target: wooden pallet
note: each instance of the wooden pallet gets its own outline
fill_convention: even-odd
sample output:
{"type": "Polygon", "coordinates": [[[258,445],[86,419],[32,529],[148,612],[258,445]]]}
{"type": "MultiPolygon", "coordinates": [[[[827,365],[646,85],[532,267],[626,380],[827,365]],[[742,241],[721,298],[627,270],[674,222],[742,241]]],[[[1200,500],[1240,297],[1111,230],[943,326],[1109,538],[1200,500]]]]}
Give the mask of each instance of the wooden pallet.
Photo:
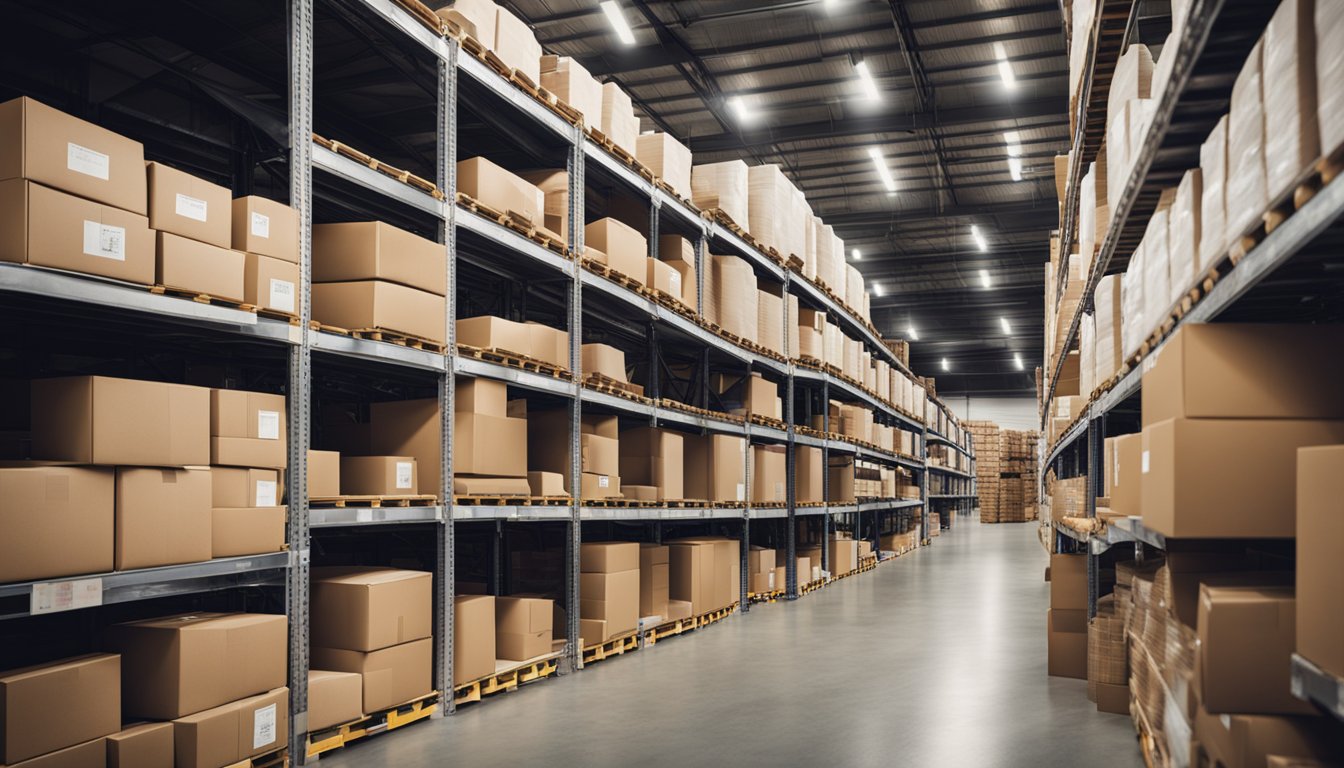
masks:
{"type": "Polygon", "coordinates": [[[441,355],[445,353],[446,347],[444,343],[397,331],[383,328],[368,328],[350,329],[322,323],[315,320],[310,323],[311,329],[362,339],[385,342],[441,355]]]}
{"type": "Polygon", "coordinates": [[[385,163],[341,142],[329,139],[313,133],[312,138],[315,143],[403,183],[416,188],[440,201],[445,199],[444,193],[433,183],[407,171],[385,163]]]}
{"type": "Polygon", "coordinates": [[[656,404],[663,407],[688,413],[694,415],[740,425],[745,423],[745,417],[728,413],[708,410],[693,406],[672,399],[664,398],[659,400],[656,404]]]}
{"type": "Polygon", "coordinates": [[[645,397],[637,386],[627,382],[620,381],[601,373],[591,373],[584,376],[583,385],[586,388],[646,404],[654,403],[650,398],[645,397]]]}
{"type": "Polygon", "coordinates": [[[250,311],[255,311],[249,308],[253,305],[248,305],[241,301],[213,296],[209,294],[185,289],[171,287],[159,284],[148,286],[149,293],[192,300],[198,303],[250,311]]]}
{"type": "Polygon", "coordinates": [[[543,87],[538,87],[537,92],[538,99],[564,120],[574,126],[579,127],[584,126],[585,119],[582,113],[562,99],[556,94],[543,87]]]}
{"type": "Polygon", "coordinates": [[[823,578],[808,582],[799,586],[798,591],[799,596],[805,595],[818,590],[825,586],[827,581],[823,576],[823,578]]]}
{"type": "Polygon", "coordinates": [[[568,496],[525,496],[503,495],[453,495],[453,505],[467,506],[570,506],[573,502],[572,498],[568,496]]]}
{"type": "Polygon", "coordinates": [[[601,643],[587,646],[582,649],[579,665],[580,669],[590,664],[638,650],[639,646],[639,639],[637,629],[601,643]]]}
{"type": "Polygon", "coordinates": [[[522,685],[554,676],[558,673],[559,660],[563,654],[557,651],[504,669],[498,669],[492,674],[454,687],[454,703],[458,706],[481,701],[485,697],[516,690],[522,685]]]}
{"type": "Polygon", "coordinates": [[[253,312],[259,316],[281,321],[286,322],[293,326],[298,326],[302,320],[297,314],[289,313],[248,304],[243,304],[239,307],[245,311],[253,312]]]}
{"type": "Polygon", "coordinates": [[[670,621],[643,631],[641,643],[646,647],[654,645],[659,641],[688,632],[693,631],[698,628],[698,617],[693,616],[670,621]]]}
{"type": "Polygon", "coordinates": [[[306,753],[309,758],[343,747],[352,742],[411,724],[430,717],[438,710],[438,694],[436,691],[401,705],[378,712],[352,722],[321,731],[310,733],[307,738],[306,753]]]}
{"type": "Polygon", "coordinates": [[[737,601],[728,606],[714,611],[702,614],[697,617],[697,626],[701,628],[708,626],[723,620],[737,611],[739,604],[737,601]]]}
{"type": "Polygon", "coordinates": [[[472,358],[563,380],[570,380],[572,376],[568,370],[530,356],[499,348],[483,348],[459,343],[455,346],[460,356],[472,358]]]}
{"type": "Polygon", "coordinates": [[[290,763],[287,746],[277,750],[229,764],[226,768],[288,768],[290,763]]]}
{"type": "Polygon", "coordinates": [[[750,506],[754,509],[779,509],[787,507],[785,502],[772,501],[774,502],[751,502],[750,506]]]}
{"type": "Polygon", "coordinates": [[[499,209],[462,192],[457,192],[455,200],[457,205],[513,231],[534,242],[556,253],[568,258],[570,254],[569,248],[561,236],[539,224],[520,212],[499,209]]]}
{"type": "Polygon", "coordinates": [[[642,280],[625,274],[590,256],[585,255],[580,260],[581,266],[593,273],[603,277],[643,297],[655,300],[656,293],[644,285],[642,280]]]}
{"type": "Polygon", "coordinates": [[[760,593],[748,593],[748,600],[750,604],[769,603],[773,603],[780,599],[784,596],[785,591],[781,589],[760,593]]]}
{"type": "Polygon", "coordinates": [[[395,4],[406,11],[419,22],[437,35],[445,35],[447,27],[444,20],[427,6],[417,0],[393,0],[395,4]]]}
{"type": "Polygon", "coordinates": [[[391,507],[410,507],[433,506],[439,501],[435,495],[420,494],[422,495],[346,495],[325,497],[321,496],[309,498],[309,506],[327,508],[366,507],[380,508],[391,507]]]}

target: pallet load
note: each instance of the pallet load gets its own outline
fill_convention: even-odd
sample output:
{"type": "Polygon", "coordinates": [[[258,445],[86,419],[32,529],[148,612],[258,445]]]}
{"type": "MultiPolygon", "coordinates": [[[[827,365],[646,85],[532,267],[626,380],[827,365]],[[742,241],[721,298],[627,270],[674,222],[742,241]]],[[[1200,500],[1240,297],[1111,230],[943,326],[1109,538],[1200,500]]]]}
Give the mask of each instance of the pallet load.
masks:
{"type": "Polygon", "coordinates": [[[999,463],[1000,467],[1000,499],[999,522],[1024,522],[1035,519],[1037,515],[1037,476],[1036,447],[1038,440],[1038,433],[1031,431],[1004,430],[1000,435],[999,463]]]}
{"type": "Polygon", "coordinates": [[[972,434],[976,451],[976,476],[980,517],[982,523],[999,523],[1000,443],[998,426],[994,422],[969,420],[962,423],[972,434]]]}

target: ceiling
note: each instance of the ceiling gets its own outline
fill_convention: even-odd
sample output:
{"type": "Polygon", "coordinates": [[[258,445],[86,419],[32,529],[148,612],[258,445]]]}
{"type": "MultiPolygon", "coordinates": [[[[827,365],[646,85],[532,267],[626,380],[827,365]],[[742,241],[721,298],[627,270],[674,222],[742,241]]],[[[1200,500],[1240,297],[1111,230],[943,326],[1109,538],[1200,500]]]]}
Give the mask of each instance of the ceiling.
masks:
{"type": "Polygon", "coordinates": [[[530,22],[547,51],[575,57],[601,79],[618,81],[631,95],[646,129],[666,130],[692,147],[697,164],[740,157],[751,163],[780,163],[814,208],[862,258],[853,262],[884,295],[873,297],[873,321],[885,336],[905,338],[912,324],[919,335],[910,352],[915,373],[937,377],[939,393],[1034,394],[1034,368],[1042,356],[1043,282],[1049,235],[1057,220],[1052,157],[1068,151],[1067,61],[1058,0],[619,0],[636,38],[635,46],[621,46],[596,0],[504,0],[503,4],[530,22]],[[877,103],[865,99],[853,63],[860,57],[873,73],[881,95],[877,103]],[[893,195],[884,189],[868,150],[880,147],[899,187],[893,195]],[[1018,133],[1023,180],[1011,179],[1005,132],[1018,133]],[[738,96],[755,116],[744,125],[726,102],[738,96]],[[1010,60],[1016,87],[1008,88],[998,72],[999,55],[1010,60]],[[976,224],[988,247],[982,252],[970,235],[976,224]],[[981,269],[989,271],[991,288],[982,287],[981,269]],[[1012,353],[1020,354],[1025,370],[1016,371],[1012,353]]]}

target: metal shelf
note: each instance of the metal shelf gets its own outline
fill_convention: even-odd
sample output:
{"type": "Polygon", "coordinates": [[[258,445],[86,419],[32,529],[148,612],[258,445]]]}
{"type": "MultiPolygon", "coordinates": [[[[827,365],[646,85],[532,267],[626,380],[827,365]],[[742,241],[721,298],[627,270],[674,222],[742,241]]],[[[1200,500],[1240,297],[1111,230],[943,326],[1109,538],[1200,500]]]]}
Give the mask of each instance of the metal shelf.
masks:
{"type": "Polygon", "coordinates": [[[923,501],[918,499],[886,499],[882,500],[861,502],[857,506],[859,512],[889,511],[904,509],[916,508],[923,505],[923,501]]]}
{"type": "Polygon", "coordinates": [[[359,338],[321,331],[312,331],[309,335],[311,348],[316,351],[368,361],[397,365],[429,371],[440,372],[445,370],[445,359],[443,355],[387,342],[359,338]]]}
{"type": "Polygon", "coordinates": [[[472,233],[490,241],[495,244],[525,256],[542,265],[570,277],[574,274],[576,266],[573,261],[531,240],[519,233],[467,209],[458,207],[454,213],[454,219],[458,228],[472,233]]]}
{"type": "Polygon", "coordinates": [[[580,510],[580,519],[587,521],[644,521],[648,522],[686,520],[723,519],[743,519],[748,511],[743,508],[726,508],[714,507],[692,508],[599,507],[583,506],[580,510]]]}
{"type": "Polygon", "coordinates": [[[1344,680],[1320,668],[1294,652],[1291,662],[1291,691],[1295,697],[1316,704],[1340,720],[1344,720],[1344,680]]]}
{"type": "Polygon", "coordinates": [[[1147,528],[1143,525],[1141,517],[1133,516],[1111,521],[1107,526],[1118,530],[1121,535],[1125,535],[1129,539],[1117,539],[1117,541],[1127,540],[1132,541],[1138,541],[1158,549],[1165,550],[1166,546],[1165,535],[1147,528]]]}
{"type": "Polygon", "coordinates": [[[969,478],[972,476],[967,472],[943,466],[929,464],[925,466],[931,472],[936,472],[964,478],[969,478]]]}
{"type": "Polygon", "coordinates": [[[452,360],[452,370],[455,375],[492,379],[506,382],[511,385],[570,398],[574,397],[575,385],[570,381],[556,378],[475,358],[453,355],[452,360]]]}
{"type": "Polygon", "coordinates": [[[793,438],[796,444],[809,447],[820,448],[825,447],[827,443],[826,439],[816,437],[809,435],[800,434],[795,432],[793,438]]]}
{"type": "Polygon", "coordinates": [[[1047,460],[1041,465],[1043,472],[1048,470],[1066,449],[1084,434],[1092,416],[1090,406],[1088,412],[1064,433],[1053,449],[1047,456],[1047,460]]]}
{"type": "Polygon", "coordinates": [[[503,78],[483,62],[472,56],[463,54],[457,57],[458,71],[489,91],[495,96],[537,125],[544,127],[548,131],[568,143],[572,138],[574,130],[573,126],[514,85],[503,78]]]}
{"type": "Polygon", "coordinates": [[[930,501],[935,500],[949,500],[972,499],[977,498],[977,494],[930,494],[928,498],[930,501]]]}
{"type": "Polygon", "coordinates": [[[436,506],[398,507],[377,507],[309,508],[309,523],[312,528],[330,528],[373,525],[417,524],[434,523],[443,521],[443,507],[436,506]]]}
{"type": "Polygon", "coordinates": [[[311,149],[313,167],[349,182],[445,221],[448,215],[447,204],[430,194],[395,179],[313,142],[311,149]]]}
{"type": "Polygon", "coordinates": [[[743,425],[733,422],[689,413],[672,408],[658,407],[654,413],[654,419],[658,425],[667,425],[688,426],[713,432],[732,434],[743,434],[744,430],[743,425]]]}
{"type": "Polygon", "coordinates": [[[559,506],[525,505],[455,505],[451,506],[451,520],[456,521],[496,520],[533,521],[572,521],[572,505],[559,506]]]}
{"type": "Polygon", "coordinates": [[[737,255],[746,259],[755,267],[763,270],[772,278],[782,282],[786,271],[758,249],[748,243],[734,232],[715,222],[711,222],[708,229],[708,236],[710,240],[718,239],[735,251],[737,255]]]}
{"type": "Polygon", "coordinates": [[[930,444],[944,445],[950,447],[967,456],[972,455],[968,449],[944,436],[932,430],[928,430],[928,440],[930,444]]]}

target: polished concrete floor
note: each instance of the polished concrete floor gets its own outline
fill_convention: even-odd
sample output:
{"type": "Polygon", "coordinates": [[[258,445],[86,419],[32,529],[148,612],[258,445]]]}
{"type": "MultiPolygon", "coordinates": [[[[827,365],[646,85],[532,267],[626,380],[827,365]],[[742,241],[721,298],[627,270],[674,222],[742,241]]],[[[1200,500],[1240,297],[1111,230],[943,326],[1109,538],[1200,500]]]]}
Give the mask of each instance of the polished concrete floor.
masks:
{"type": "Polygon", "coordinates": [[[455,715],[379,736],[322,758],[322,766],[549,766],[889,766],[1142,766],[1129,717],[1097,713],[1085,697],[1085,682],[1047,677],[1045,619],[1049,590],[1042,578],[1047,559],[1037,541],[1035,524],[981,525],[964,515],[930,546],[790,603],[763,605],[704,630],[467,707],[455,715]]]}

